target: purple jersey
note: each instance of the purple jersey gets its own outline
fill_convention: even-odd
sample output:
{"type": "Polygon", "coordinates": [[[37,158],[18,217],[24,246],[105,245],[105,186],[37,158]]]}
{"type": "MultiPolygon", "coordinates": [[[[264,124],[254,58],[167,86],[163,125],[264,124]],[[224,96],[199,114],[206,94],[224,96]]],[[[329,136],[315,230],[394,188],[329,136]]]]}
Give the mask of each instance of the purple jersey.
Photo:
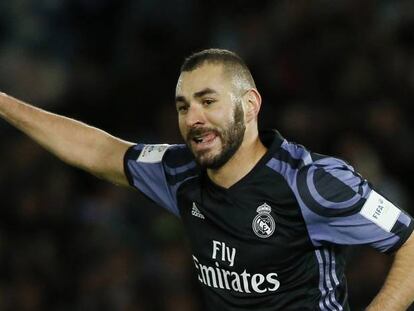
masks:
{"type": "Polygon", "coordinates": [[[247,175],[228,189],[215,185],[197,165],[191,153],[185,145],[135,145],[128,150],[125,156],[125,171],[131,185],[139,190],[156,203],[182,218],[191,243],[197,276],[206,299],[208,310],[241,310],[250,309],[266,311],[279,310],[349,310],[346,289],[344,248],[351,245],[369,245],[383,252],[394,252],[409,238],[414,226],[412,218],[381,195],[347,163],[336,158],[313,153],[300,145],[286,141],[275,131],[261,132],[261,139],[268,149],[266,154],[247,175]]]}

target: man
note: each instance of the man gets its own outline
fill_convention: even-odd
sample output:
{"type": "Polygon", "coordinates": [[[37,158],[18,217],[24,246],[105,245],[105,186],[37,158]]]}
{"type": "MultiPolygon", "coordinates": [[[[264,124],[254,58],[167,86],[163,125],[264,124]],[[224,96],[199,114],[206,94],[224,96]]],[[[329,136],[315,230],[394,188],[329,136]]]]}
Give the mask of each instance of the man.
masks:
{"type": "Polygon", "coordinates": [[[348,245],[368,244],[382,252],[395,254],[395,259],[384,286],[367,310],[406,310],[414,299],[414,238],[411,234],[414,224],[411,217],[380,195],[346,163],[338,159],[310,152],[302,146],[286,141],[275,131],[258,132],[257,118],[261,104],[261,98],[248,68],[236,54],[226,50],[210,49],[194,54],[184,61],[176,89],[176,103],[180,131],[187,145],[136,145],[116,138],[102,131],[74,120],[43,111],[4,94],[0,95],[0,115],[67,163],[79,167],[116,184],[135,187],[155,202],[181,218],[191,241],[195,270],[203,291],[207,310],[349,310],[344,272],[344,247],[348,245]]]}

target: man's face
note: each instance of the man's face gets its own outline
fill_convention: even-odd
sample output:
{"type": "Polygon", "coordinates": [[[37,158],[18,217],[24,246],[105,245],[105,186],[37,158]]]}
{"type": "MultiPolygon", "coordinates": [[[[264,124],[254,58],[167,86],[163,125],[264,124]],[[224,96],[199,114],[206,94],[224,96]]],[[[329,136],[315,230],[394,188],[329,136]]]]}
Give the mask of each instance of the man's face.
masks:
{"type": "Polygon", "coordinates": [[[227,162],[239,148],[243,140],[245,129],[244,114],[241,100],[239,92],[233,84],[230,75],[225,73],[221,65],[205,64],[200,67],[192,71],[182,73],[178,81],[176,91],[176,105],[178,113],[179,127],[182,136],[198,162],[202,167],[214,169],[219,168],[227,162]]]}

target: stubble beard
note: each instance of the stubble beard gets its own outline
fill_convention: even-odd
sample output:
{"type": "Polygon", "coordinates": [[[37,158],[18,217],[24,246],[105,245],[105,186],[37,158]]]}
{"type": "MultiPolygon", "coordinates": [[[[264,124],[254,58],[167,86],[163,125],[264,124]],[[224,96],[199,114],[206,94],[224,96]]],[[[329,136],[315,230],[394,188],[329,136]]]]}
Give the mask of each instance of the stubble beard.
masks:
{"type": "MultiPolygon", "coordinates": [[[[197,154],[193,151],[192,151],[195,157],[196,162],[204,169],[219,169],[230,160],[240,147],[243,141],[246,128],[244,121],[244,113],[242,107],[241,101],[236,101],[233,116],[233,120],[225,129],[221,130],[213,128],[207,128],[198,130],[196,129],[189,133],[195,134],[194,131],[199,131],[203,132],[212,131],[220,138],[222,146],[220,153],[210,156],[208,155],[208,151],[201,154],[197,154]]],[[[188,139],[187,144],[191,150],[191,144],[188,139]]]]}

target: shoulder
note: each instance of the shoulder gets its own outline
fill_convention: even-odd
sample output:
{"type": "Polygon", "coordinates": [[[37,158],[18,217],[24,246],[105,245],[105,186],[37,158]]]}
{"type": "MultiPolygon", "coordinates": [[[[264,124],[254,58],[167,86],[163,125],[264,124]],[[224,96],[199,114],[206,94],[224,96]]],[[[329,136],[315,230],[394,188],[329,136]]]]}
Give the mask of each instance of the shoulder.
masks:
{"type": "Polygon", "coordinates": [[[139,176],[144,175],[151,179],[166,178],[169,185],[175,185],[190,176],[193,176],[199,173],[198,167],[191,152],[186,145],[178,144],[171,145],[169,144],[136,144],[129,149],[126,153],[124,161],[125,170],[131,185],[135,176],[139,176]]]}
{"type": "Polygon", "coordinates": [[[347,174],[337,174],[339,173],[356,174],[354,169],[351,165],[341,158],[317,153],[310,150],[302,145],[292,142],[290,142],[284,139],[279,148],[273,152],[269,162],[276,161],[281,162],[289,166],[297,175],[309,172],[318,172],[318,174],[323,172],[338,175],[339,177],[343,177],[347,174]]]}
{"type": "Polygon", "coordinates": [[[177,203],[177,190],[187,181],[199,175],[199,169],[194,160],[190,152],[185,145],[151,144],[138,144],[130,147],[126,153],[124,160],[124,167],[125,173],[131,186],[139,190],[151,200],[175,214],[179,214],[177,203]]]}
{"type": "Polygon", "coordinates": [[[169,145],[164,158],[164,163],[168,166],[173,168],[174,167],[179,167],[185,165],[189,163],[194,163],[195,165],[195,161],[193,155],[186,145],[182,144],[178,144],[174,145],[169,145]]]}
{"type": "Polygon", "coordinates": [[[353,167],[341,159],[333,157],[323,157],[304,166],[298,172],[296,186],[298,194],[307,207],[317,214],[325,216],[345,216],[359,212],[366,201],[369,194],[372,189],[368,181],[355,171],[353,167]]]}
{"type": "Polygon", "coordinates": [[[142,143],[134,145],[126,151],[126,157],[130,160],[134,160],[141,163],[158,163],[163,162],[167,165],[171,167],[175,167],[184,165],[189,162],[193,161],[194,159],[190,151],[185,144],[145,144],[142,143]]]}
{"type": "Polygon", "coordinates": [[[325,216],[345,216],[359,211],[365,202],[371,189],[369,183],[359,174],[355,170],[350,164],[340,158],[316,153],[311,151],[302,145],[284,140],[279,149],[273,155],[271,159],[268,163],[268,166],[283,175],[302,205],[313,211],[314,213],[325,216]]]}

